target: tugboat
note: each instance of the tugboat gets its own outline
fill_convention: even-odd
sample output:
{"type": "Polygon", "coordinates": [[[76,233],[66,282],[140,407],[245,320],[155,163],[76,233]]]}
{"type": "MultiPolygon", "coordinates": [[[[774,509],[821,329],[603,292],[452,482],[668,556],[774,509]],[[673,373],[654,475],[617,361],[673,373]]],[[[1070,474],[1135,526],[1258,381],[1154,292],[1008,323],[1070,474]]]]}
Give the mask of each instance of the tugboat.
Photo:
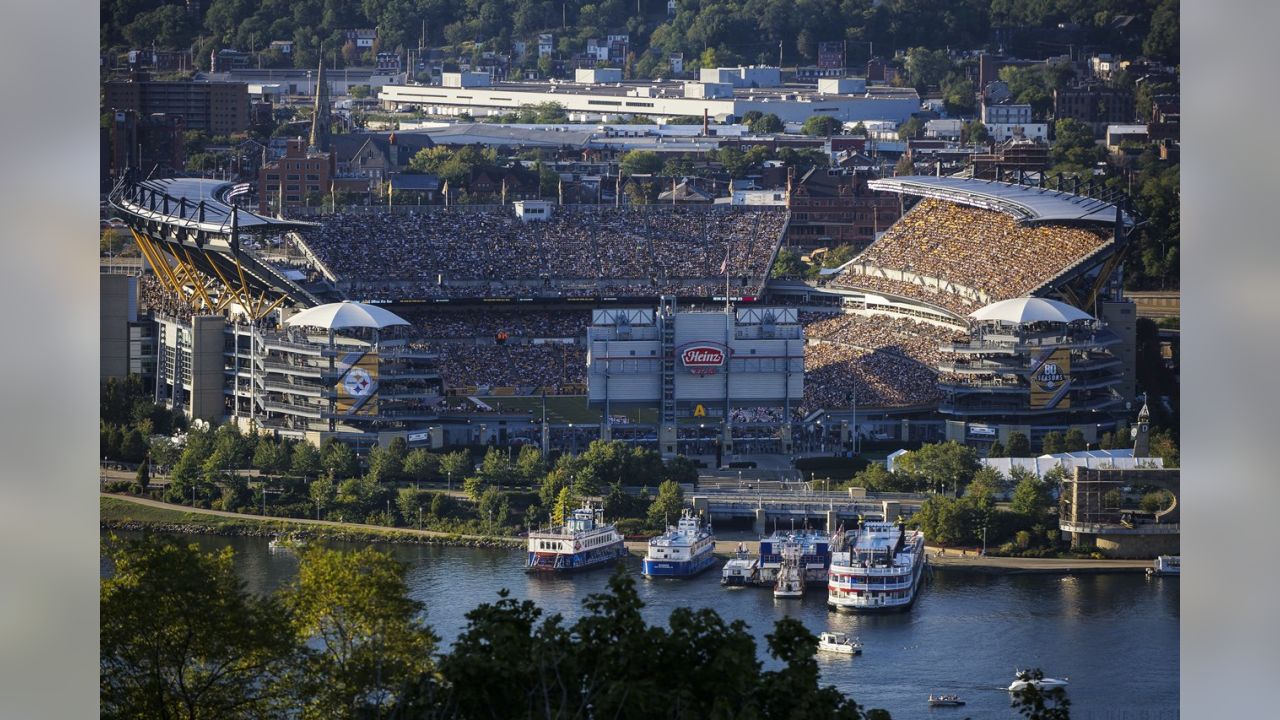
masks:
{"type": "Polygon", "coordinates": [[[862,651],[862,643],[856,638],[850,637],[847,633],[839,632],[822,632],[819,638],[818,650],[851,655],[860,655],[862,651]]]}
{"type": "Polygon", "coordinates": [[[665,533],[649,540],[647,556],[642,560],[642,574],[646,577],[690,577],[707,569],[715,562],[714,553],[715,538],[709,526],[704,527],[691,510],[686,508],[676,526],[668,528],[665,533]]]}
{"type": "Polygon", "coordinates": [[[758,559],[752,557],[744,544],[739,543],[733,557],[727,561],[722,570],[721,585],[728,587],[743,587],[756,584],[758,575],[758,559]]]}
{"type": "Polygon", "coordinates": [[[532,531],[529,535],[526,571],[568,572],[605,566],[627,555],[623,537],[613,524],[604,523],[603,510],[586,503],[582,508],[574,510],[564,525],[547,530],[532,531]]]}
{"type": "Polygon", "coordinates": [[[931,693],[929,697],[928,702],[930,707],[957,707],[965,705],[965,701],[961,700],[958,695],[950,694],[941,694],[936,696],[931,693]]]}
{"type": "Polygon", "coordinates": [[[802,549],[799,543],[789,541],[783,545],[781,552],[781,565],[777,572],[773,594],[775,598],[799,598],[803,596],[805,585],[805,574],[802,567],[801,558],[802,549]]]}

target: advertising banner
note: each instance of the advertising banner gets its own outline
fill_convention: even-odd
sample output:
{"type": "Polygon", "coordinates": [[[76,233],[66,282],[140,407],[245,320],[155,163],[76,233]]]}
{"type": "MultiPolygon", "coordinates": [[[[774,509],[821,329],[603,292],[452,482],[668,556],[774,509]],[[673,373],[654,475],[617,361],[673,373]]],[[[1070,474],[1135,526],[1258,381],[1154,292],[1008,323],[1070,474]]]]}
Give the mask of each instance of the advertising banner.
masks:
{"type": "Polygon", "coordinates": [[[1045,350],[1034,359],[1030,376],[1030,409],[1070,408],[1070,400],[1067,396],[1071,381],[1070,374],[1070,350],[1063,348],[1045,350]]]}
{"type": "Polygon", "coordinates": [[[339,359],[338,366],[345,369],[335,386],[337,395],[336,410],[339,415],[377,415],[376,395],[378,387],[378,357],[376,352],[352,352],[339,359]]]}

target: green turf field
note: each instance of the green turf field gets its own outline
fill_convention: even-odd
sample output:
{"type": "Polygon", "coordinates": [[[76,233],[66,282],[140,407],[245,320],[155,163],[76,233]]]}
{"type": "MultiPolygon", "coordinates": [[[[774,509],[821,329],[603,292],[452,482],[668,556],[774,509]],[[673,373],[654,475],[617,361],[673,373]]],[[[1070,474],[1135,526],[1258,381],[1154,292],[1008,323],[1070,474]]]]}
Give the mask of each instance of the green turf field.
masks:
{"type": "MultiPolygon", "coordinates": [[[[588,407],[586,396],[548,396],[546,400],[547,418],[549,423],[555,424],[574,423],[594,424],[602,422],[602,410],[588,407]]],[[[542,410],[542,396],[489,396],[476,398],[501,412],[532,413],[533,418],[540,418],[542,410]]],[[[632,423],[647,424],[658,424],[658,408],[641,408],[639,409],[614,409],[613,414],[617,416],[625,415],[632,423]]],[[[686,417],[679,420],[679,424],[719,424],[719,418],[698,418],[686,417]]]]}

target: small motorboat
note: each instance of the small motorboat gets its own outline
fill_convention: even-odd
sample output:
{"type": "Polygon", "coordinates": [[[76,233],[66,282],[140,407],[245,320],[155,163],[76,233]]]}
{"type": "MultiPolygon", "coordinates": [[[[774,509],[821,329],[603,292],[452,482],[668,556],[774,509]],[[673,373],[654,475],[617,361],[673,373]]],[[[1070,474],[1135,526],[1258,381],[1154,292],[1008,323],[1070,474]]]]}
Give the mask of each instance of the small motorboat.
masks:
{"type": "Polygon", "coordinates": [[[1042,689],[1060,687],[1064,687],[1069,684],[1067,678],[1058,679],[1045,677],[1037,679],[1033,678],[1023,679],[1024,671],[1017,671],[1015,681],[1010,684],[1008,691],[1013,692],[1024,689],[1029,686],[1035,686],[1042,689]]]}
{"type": "Polygon", "coordinates": [[[839,632],[822,632],[819,638],[818,649],[824,651],[850,655],[857,655],[862,653],[862,643],[856,638],[850,637],[847,633],[839,632]]]}
{"type": "Polygon", "coordinates": [[[961,699],[958,695],[950,694],[945,694],[935,695],[931,693],[928,699],[929,707],[957,707],[965,705],[965,701],[961,699]]]}

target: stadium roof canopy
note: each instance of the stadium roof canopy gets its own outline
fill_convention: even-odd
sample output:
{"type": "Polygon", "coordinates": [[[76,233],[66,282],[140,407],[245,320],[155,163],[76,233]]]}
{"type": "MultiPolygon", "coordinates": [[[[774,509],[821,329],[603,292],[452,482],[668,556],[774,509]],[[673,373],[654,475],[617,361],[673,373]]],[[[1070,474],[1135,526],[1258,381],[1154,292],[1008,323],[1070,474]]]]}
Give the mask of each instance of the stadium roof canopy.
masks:
{"type": "Polygon", "coordinates": [[[329,303],[304,310],[286,320],[285,324],[291,326],[317,327],[332,330],[354,328],[369,328],[382,329],[393,326],[412,324],[389,311],[376,306],[350,301],[345,301],[338,303],[329,303]]]}
{"type": "Polygon", "coordinates": [[[1094,320],[1092,316],[1076,308],[1061,302],[1044,298],[1032,297],[1020,297],[997,302],[982,308],[970,314],[971,318],[981,321],[999,321],[1020,324],[1040,322],[1051,322],[1068,323],[1083,320],[1094,320]]]}
{"type": "MultiPolygon", "coordinates": [[[[868,181],[869,188],[878,190],[927,197],[1010,214],[1025,223],[1114,223],[1116,218],[1116,204],[1085,196],[1033,186],[979,179],[942,176],[902,176],[868,181]]],[[[1122,213],[1123,222],[1128,226],[1134,219],[1126,213],[1122,213]]]]}
{"type": "MultiPolygon", "coordinates": [[[[112,204],[142,219],[176,225],[187,229],[215,233],[228,233],[232,227],[232,206],[224,199],[235,184],[229,182],[196,178],[166,178],[140,182],[128,189],[120,187],[113,191],[112,204]]],[[[268,217],[242,209],[236,209],[234,225],[241,231],[281,230],[314,225],[312,223],[268,217]]]]}

